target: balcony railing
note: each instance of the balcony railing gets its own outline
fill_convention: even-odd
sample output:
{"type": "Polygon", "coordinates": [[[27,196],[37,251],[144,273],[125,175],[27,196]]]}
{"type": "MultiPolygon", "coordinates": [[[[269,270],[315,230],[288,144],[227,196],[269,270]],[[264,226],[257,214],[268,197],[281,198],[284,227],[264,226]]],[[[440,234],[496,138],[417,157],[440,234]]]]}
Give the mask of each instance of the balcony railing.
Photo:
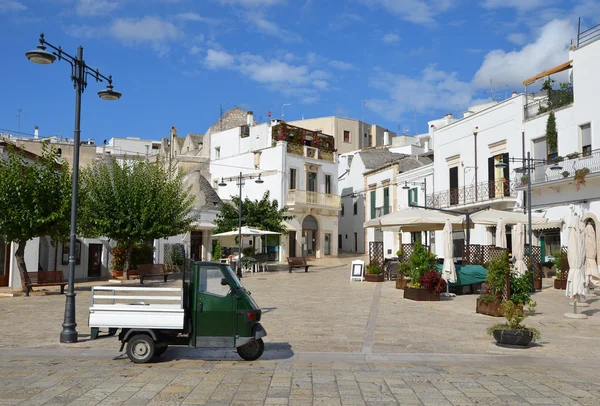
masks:
{"type": "Polygon", "coordinates": [[[300,190],[289,190],[287,196],[287,205],[291,205],[298,204],[318,206],[336,209],[341,209],[341,198],[339,195],[319,193],[315,192],[300,190]]]}
{"type": "Polygon", "coordinates": [[[383,206],[379,207],[376,207],[375,212],[375,217],[380,217],[387,214],[391,213],[391,206],[383,206]]]}
{"type": "Polygon", "coordinates": [[[473,204],[481,202],[485,202],[493,200],[511,198],[516,197],[515,184],[507,179],[498,179],[498,180],[482,182],[476,185],[465,186],[427,195],[426,201],[428,207],[437,208],[446,208],[454,206],[473,204]]]}
{"type": "Polygon", "coordinates": [[[527,103],[524,108],[525,119],[530,119],[540,114],[554,110],[558,108],[572,104],[574,100],[573,86],[570,86],[563,89],[553,90],[555,89],[548,90],[546,95],[535,99],[532,101],[527,103]]]}
{"type": "MultiPolygon", "coordinates": [[[[538,165],[533,168],[531,180],[532,185],[564,179],[565,180],[572,180],[578,170],[587,168],[590,174],[600,172],[600,149],[596,149],[586,154],[579,154],[579,156],[564,160],[556,164],[563,168],[556,170],[549,169],[555,165],[538,165]]],[[[523,187],[527,185],[527,178],[526,173],[522,173],[516,181],[516,187],[523,187]]]]}
{"type": "Polygon", "coordinates": [[[317,148],[305,145],[289,143],[287,145],[287,152],[294,155],[302,156],[307,158],[323,160],[334,162],[334,156],[333,152],[321,150],[317,148]]]}

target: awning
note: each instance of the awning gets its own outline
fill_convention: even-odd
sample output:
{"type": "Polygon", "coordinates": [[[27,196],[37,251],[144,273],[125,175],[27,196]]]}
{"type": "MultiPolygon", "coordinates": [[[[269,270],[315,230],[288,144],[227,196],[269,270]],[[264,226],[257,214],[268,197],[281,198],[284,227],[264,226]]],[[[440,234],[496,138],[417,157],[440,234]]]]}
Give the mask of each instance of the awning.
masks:
{"type": "Polygon", "coordinates": [[[559,228],[557,229],[562,229],[563,224],[563,220],[549,220],[547,223],[543,224],[532,224],[532,230],[539,230],[554,229],[559,228]]]}
{"type": "MultiPolygon", "coordinates": [[[[470,216],[473,223],[476,224],[490,226],[497,226],[498,220],[502,219],[507,226],[511,226],[520,222],[524,224],[528,224],[528,216],[522,212],[504,211],[490,209],[488,210],[480,211],[470,216]]],[[[532,225],[544,225],[548,222],[546,218],[536,216],[532,216],[532,225]]]]}
{"type": "Polygon", "coordinates": [[[218,227],[214,224],[210,222],[206,221],[201,221],[199,222],[195,222],[191,223],[191,227],[196,230],[212,230],[218,227]]]}
{"type": "Polygon", "coordinates": [[[547,70],[532,77],[528,79],[523,81],[523,85],[527,86],[528,85],[540,79],[550,75],[553,74],[558,73],[571,68],[572,66],[572,61],[573,63],[572,59],[571,61],[564,63],[547,70]]]}
{"type": "Polygon", "coordinates": [[[297,231],[298,229],[298,228],[292,225],[286,221],[283,221],[283,226],[284,226],[286,230],[291,231],[297,231]]]}

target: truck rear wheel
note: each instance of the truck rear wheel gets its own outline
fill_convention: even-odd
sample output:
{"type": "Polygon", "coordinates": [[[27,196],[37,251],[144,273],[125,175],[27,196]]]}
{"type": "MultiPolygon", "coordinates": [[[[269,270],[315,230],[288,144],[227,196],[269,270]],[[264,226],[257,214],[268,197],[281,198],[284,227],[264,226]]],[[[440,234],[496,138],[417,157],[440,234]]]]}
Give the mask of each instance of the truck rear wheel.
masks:
{"type": "Polygon", "coordinates": [[[250,342],[242,346],[237,347],[237,351],[241,358],[247,361],[252,361],[256,360],[261,357],[264,351],[264,341],[260,338],[250,342]]]}
{"type": "Polygon", "coordinates": [[[149,361],[154,355],[156,347],[154,341],[150,336],[143,334],[138,334],[129,339],[127,343],[127,354],[130,360],[135,363],[145,363],[149,361]]]}

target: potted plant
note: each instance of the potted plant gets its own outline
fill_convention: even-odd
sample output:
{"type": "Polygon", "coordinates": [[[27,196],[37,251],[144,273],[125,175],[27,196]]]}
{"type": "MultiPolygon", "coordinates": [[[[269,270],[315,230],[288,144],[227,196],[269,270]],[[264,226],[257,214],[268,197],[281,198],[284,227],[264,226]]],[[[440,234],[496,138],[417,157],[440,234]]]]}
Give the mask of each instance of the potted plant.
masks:
{"type": "Polygon", "coordinates": [[[527,184],[529,179],[529,177],[527,176],[522,176],[521,179],[521,184],[527,184]]]}
{"type": "Polygon", "coordinates": [[[508,274],[510,270],[507,254],[491,260],[485,265],[488,272],[485,283],[486,287],[483,294],[476,300],[476,312],[487,315],[497,317],[502,317],[501,304],[508,274]]]}
{"type": "Polygon", "coordinates": [[[581,169],[577,169],[575,172],[575,183],[577,191],[579,191],[581,186],[581,185],[585,185],[586,183],[585,177],[590,173],[590,170],[586,167],[581,169]]]}
{"type": "Polygon", "coordinates": [[[436,256],[428,252],[424,246],[421,243],[417,242],[411,255],[409,263],[411,282],[404,287],[404,298],[407,299],[419,301],[439,301],[439,293],[435,294],[435,288],[432,289],[430,285],[426,288],[422,286],[423,281],[429,281],[429,279],[422,279],[422,277],[426,275],[428,271],[433,270],[436,260],[436,256]]]}
{"type": "Polygon", "coordinates": [[[527,346],[533,341],[538,340],[541,336],[538,330],[521,324],[526,317],[534,314],[534,310],[536,306],[535,302],[529,304],[529,309],[525,312],[519,304],[510,300],[502,303],[502,310],[507,322],[491,326],[487,329],[487,333],[493,336],[497,343],[502,345],[523,346],[527,346]]]}
{"type": "Polygon", "coordinates": [[[404,289],[406,286],[411,280],[407,278],[410,274],[410,263],[408,262],[401,262],[398,268],[398,277],[396,280],[396,288],[399,289],[404,289]]]}
{"type": "Polygon", "coordinates": [[[383,274],[380,266],[375,264],[369,264],[366,268],[367,273],[365,275],[365,281],[370,282],[383,282],[384,280],[384,274],[383,274]]]}
{"type": "Polygon", "coordinates": [[[563,177],[566,178],[570,176],[570,172],[568,171],[563,171],[562,174],[563,177]]]}
{"type": "Polygon", "coordinates": [[[568,154],[565,156],[569,159],[574,159],[579,157],[580,153],[578,152],[575,152],[568,154]]]}
{"type": "Polygon", "coordinates": [[[554,280],[554,288],[556,289],[565,290],[567,282],[567,276],[568,272],[562,268],[563,256],[566,261],[566,256],[561,249],[560,251],[552,253],[553,259],[553,263],[556,269],[556,277],[554,280]]]}
{"type": "Polygon", "coordinates": [[[123,273],[125,266],[127,251],[125,248],[118,246],[113,248],[112,248],[111,252],[112,256],[112,276],[115,278],[123,277],[123,273]]]}

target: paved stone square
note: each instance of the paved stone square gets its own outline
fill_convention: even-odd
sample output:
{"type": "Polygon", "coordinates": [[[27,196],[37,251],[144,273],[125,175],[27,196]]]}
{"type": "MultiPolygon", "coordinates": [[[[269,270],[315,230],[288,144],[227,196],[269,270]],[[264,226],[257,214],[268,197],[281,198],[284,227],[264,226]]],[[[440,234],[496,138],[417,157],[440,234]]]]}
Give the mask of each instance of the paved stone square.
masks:
{"type": "MultiPolygon", "coordinates": [[[[381,283],[349,282],[349,264],[352,258],[342,258],[314,265],[309,272],[272,272],[247,274],[243,281],[264,311],[262,322],[268,332],[264,356],[256,362],[243,362],[234,351],[170,348],[155,364],[133,365],[119,350],[119,342],[114,336],[90,341],[86,315],[90,297],[89,284],[77,284],[77,318],[80,343],[62,346],[58,341],[64,310],[64,297],[54,291],[42,296],[0,298],[0,404],[93,405],[291,404],[308,405],[418,404],[422,405],[529,404],[564,405],[571,404],[600,405],[600,314],[600,294],[592,293],[587,297],[590,307],[578,309],[590,317],[586,320],[563,319],[563,314],[573,310],[563,292],[549,288],[534,294],[538,313],[525,321],[542,332],[542,340],[531,348],[518,350],[499,347],[485,333],[486,327],[501,320],[474,313],[476,296],[466,295],[439,302],[415,302],[402,299],[403,290],[397,290],[393,281],[381,283]]],[[[147,286],[165,286],[156,279],[147,286]]],[[[167,286],[177,286],[178,281],[169,281],[167,286]]]]}

